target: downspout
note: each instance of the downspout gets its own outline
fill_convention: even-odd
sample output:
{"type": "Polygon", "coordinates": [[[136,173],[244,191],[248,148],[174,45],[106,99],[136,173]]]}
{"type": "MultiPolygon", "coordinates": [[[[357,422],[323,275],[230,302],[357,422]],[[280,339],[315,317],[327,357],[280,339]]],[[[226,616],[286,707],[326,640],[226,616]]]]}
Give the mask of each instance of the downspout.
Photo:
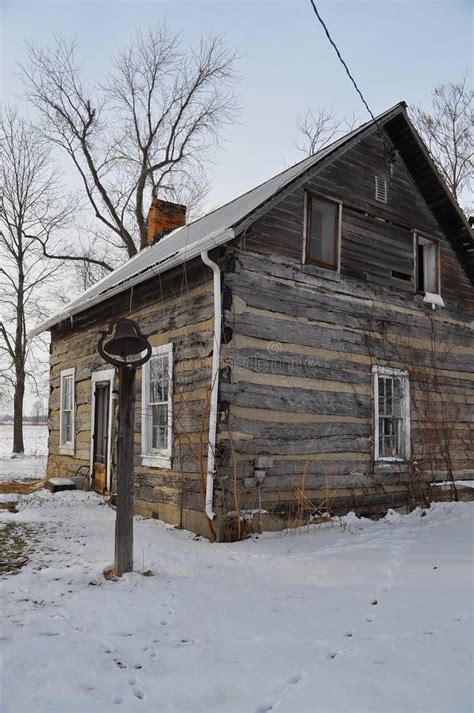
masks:
{"type": "Polygon", "coordinates": [[[201,251],[201,258],[205,265],[211,268],[213,272],[214,300],[214,337],[211,376],[211,389],[209,419],[208,453],[207,460],[205,511],[208,518],[212,521],[216,515],[213,509],[213,502],[215,467],[215,451],[216,443],[218,398],[221,336],[222,312],[221,287],[221,274],[219,266],[209,258],[208,251],[201,251]]]}

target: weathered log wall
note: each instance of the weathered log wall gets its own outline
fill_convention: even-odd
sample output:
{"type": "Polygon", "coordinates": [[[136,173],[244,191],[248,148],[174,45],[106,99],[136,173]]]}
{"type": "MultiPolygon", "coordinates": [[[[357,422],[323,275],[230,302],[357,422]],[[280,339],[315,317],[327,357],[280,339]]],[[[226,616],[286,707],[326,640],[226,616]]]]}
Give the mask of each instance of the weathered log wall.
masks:
{"type": "Polygon", "coordinates": [[[474,303],[472,287],[448,241],[424,201],[399,157],[390,176],[380,139],[371,137],[316,173],[246,230],[228,254],[225,281],[225,365],[221,380],[220,471],[224,501],[229,511],[261,509],[282,516],[280,520],[267,516],[268,526],[283,526],[308,500],[323,503],[329,494],[332,508],[355,507],[364,512],[406,502],[418,479],[445,479],[448,467],[456,479],[474,475],[473,449],[474,361],[473,329],[468,317],[474,303]],[[372,364],[382,364],[409,370],[411,390],[412,459],[409,463],[373,463],[372,364]],[[304,209],[304,189],[343,201],[340,275],[308,265],[302,266],[304,209]],[[433,312],[414,291],[413,230],[438,239],[441,246],[441,289],[446,308],[433,312]],[[388,204],[374,200],[374,175],[388,176],[388,204]],[[251,478],[261,462],[266,479],[260,489],[251,478]],[[394,279],[392,270],[410,274],[410,281],[394,279]]]}
{"type": "Polygon", "coordinates": [[[168,275],[148,281],[134,290],[75,319],[73,325],[65,324],[52,332],[50,364],[49,445],[48,475],[74,475],[79,467],[89,468],[91,441],[91,417],[92,371],[109,368],[96,352],[100,333],[113,317],[126,316],[137,321],[153,346],[174,342],[173,452],[171,469],[143,467],[141,461],[141,369],[137,370],[135,431],[135,508],[140,514],[157,517],[208,535],[209,531],[203,513],[204,505],[202,477],[206,465],[210,372],[213,338],[213,289],[211,272],[201,264],[193,263],[168,275]],[[75,366],[75,456],[61,455],[59,445],[60,371],[75,366]]]}

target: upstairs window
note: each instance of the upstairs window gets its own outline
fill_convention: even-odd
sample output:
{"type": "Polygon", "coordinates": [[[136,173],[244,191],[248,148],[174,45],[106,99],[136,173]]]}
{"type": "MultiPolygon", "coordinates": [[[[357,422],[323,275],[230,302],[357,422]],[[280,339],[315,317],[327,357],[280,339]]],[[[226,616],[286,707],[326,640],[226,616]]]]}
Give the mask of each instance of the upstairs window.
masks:
{"type": "Polygon", "coordinates": [[[75,376],[75,368],[61,370],[60,381],[60,452],[74,455],[75,415],[75,390],[74,386],[75,376]]]}
{"type": "Polygon", "coordinates": [[[439,280],[439,243],[416,234],[415,239],[415,267],[416,291],[422,293],[439,294],[440,289],[439,280]]]}
{"type": "Polygon", "coordinates": [[[375,175],[375,199],[380,202],[387,203],[387,197],[388,193],[387,188],[387,182],[385,178],[375,175]]]}
{"type": "Polygon", "coordinates": [[[391,460],[404,460],[410,457],[410,415],[409,382],[407,372],[386,367],[375,366],[373,369],[374,389],[374,455],[376,461],[391,460]]]}
{"type": "Polygon", "coordinates": [[[142,464],[158,467],[171,467],[172,435],[172,343],[153,348],[150,360],[143,368],[142,376],[142,464]]]}
{"type": "Polygon", "coordinates": [[[341,218],[341,204],[317,196],[308,192],[306,192],[306,262],[333,270],[338,270],[339,266],[340,234],[341,218]]]}

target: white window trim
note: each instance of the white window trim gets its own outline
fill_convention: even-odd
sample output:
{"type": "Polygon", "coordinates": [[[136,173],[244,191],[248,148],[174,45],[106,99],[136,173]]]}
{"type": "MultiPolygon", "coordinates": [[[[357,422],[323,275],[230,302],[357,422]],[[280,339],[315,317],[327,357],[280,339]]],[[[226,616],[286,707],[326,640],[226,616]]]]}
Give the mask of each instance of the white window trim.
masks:
{"type": "Polygon", "coordinates": [[[59,440],[59,450],[60,454],[70,455],[74,456],[75,450],[75,410],[76,406],[75,383],[75,367],[62,370],[60,374],[60,417],[59,440]],[[67,442],[63,443],[63,431],[64,427],[63,422],[63,386],[65,378],[70,377],[72,376],[73,385],[72,392],[72,440],[67,442]]]}
{"type": "Polygon", "coordinates": [[[91,377],[92,384],[91,405],[91,438],[89,483],[92,482],[94,462],[93,464],[94,448],[95,412],[95,393],[97,384],[101,382],[109,382],[109,402],[108,406],[109,410],[108,419],[107,464],[106,475],[106,482],[107,488],[110,492],[111,486],[112,436],[113,406],[113,401],[114,397],[113,390],[115,374],[115,369],[110,369],[92,372],[91,377]]]}
{"type": "Polygon", "coordinates": [[[335,274],[339,275],[341,270],[341,254],[342,232],[342,211],[343,205],[342,201],[331,196],[305,189],[304,194],[304,217],[303,246],[302,261],[303,265],[307,265],[321,272],[322,275],[326,274],[335,274]],[[336,248],[337,253],[336,268],[328,267],[309,260],[307,255],[308,251],[308,218],[307,214],[309,207],[309,196],[338,205],[337,221],[338,220],[337,238],[336,236],[337,243],[336,248]]]}
{"type": "Polygon", "coordinates": [[[410,459],[411,455],[411,443],[410,404],[410,387],[409,376],[407,371],[384,366],[375,365],[372,367],[373,379],[373,408],[374,440],[374,460],[377,462],[404,462],[410,459]],[[378,376],[395,376],[402,379],[402,398],[401,409],[403,424],[403,447],[404,453],[403,457],[399,456],[381,456],[379,452],[379,397],[378,376]]]}
{"type": "Polygon", "coordinates": [[[173,344],[169,343],[161,346],[153,347],[151,357],[167,355],[168,359],[169,388],[168,389],[168,427],[169,439],[167,448],[147,452],[147,448],[149,421],[147,414],[147,407],[149,376],[149,362],[142,367],[142,405],[141,431],[142,465],[151,467],[171,469],[171,464],[173,437],[173,413],[172,409],[173,401],[173,344]]]}

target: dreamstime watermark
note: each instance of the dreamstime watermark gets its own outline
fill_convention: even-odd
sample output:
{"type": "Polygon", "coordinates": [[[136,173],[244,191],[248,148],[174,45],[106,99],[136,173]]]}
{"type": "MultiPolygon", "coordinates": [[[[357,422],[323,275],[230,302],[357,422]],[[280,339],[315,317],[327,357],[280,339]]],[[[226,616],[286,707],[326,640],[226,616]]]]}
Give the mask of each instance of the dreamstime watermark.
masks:
{"type": "MultiPolygon", "coordinates": [[[[284,343],[275,340],[269,342],[260,349],[243,348],[234,351],[230,354],[223,353],[221,357],[221,364],[234,374],[239,371],[251,371],[257,373],[281,375],[310,377],[322,369],[327,370],[328,366],[321,363],[321,359],[315,357],[292,353],[290,345],[286,347],[284,343]]],[[[202,368],[206,370],[209,366],[209,360],[211,355],[208,343],[202,346],[201,356],[194,368],[200,368],[199,363],[202,359],[202,368]]]]}
{"type": "Polygon", "coordinates": [[[240,370],[266,374],[270,374],[288,376],[308,376],[315,372],[320,365],[320,361],[313,357],[307,357],[285,351],[285,345],[277,341],[270,341],[265,349],[257,350],[250,354],[241,352],[225,357],[225,365],[235,372],[240,370]]]}

